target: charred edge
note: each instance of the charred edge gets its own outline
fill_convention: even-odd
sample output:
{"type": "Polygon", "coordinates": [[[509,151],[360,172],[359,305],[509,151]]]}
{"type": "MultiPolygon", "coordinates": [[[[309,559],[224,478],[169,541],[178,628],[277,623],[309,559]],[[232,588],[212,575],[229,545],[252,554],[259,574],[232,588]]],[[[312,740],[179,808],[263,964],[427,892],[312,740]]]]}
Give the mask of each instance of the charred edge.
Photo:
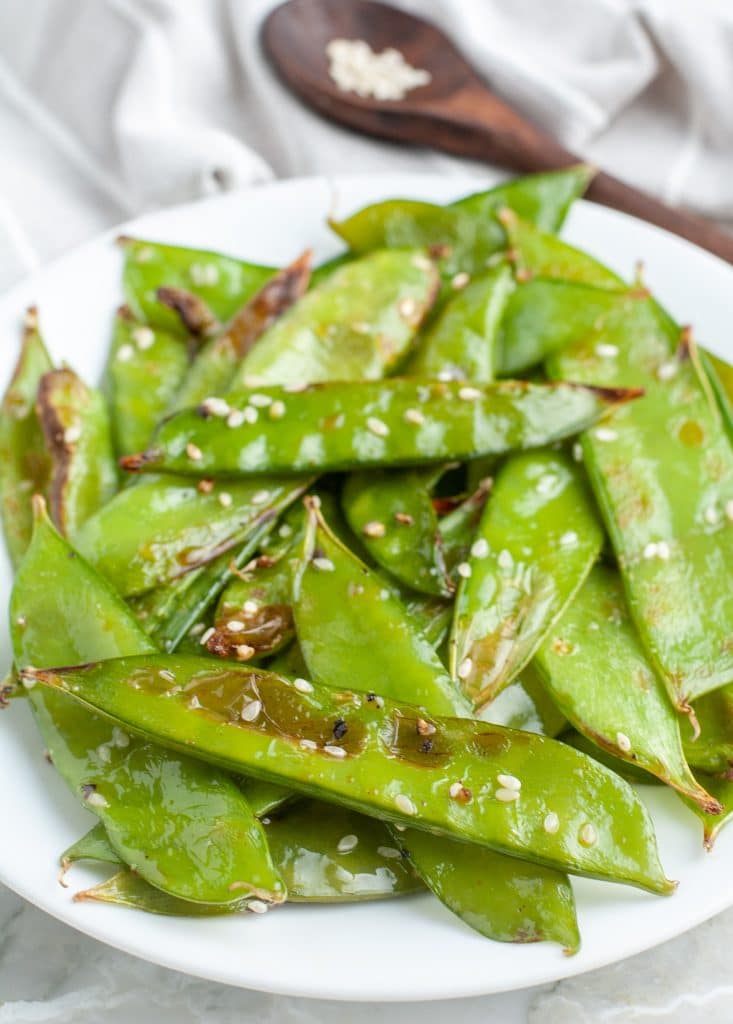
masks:
{"type": "Polygon", "coordinates": [[[131,236],[120,234],[115,240],[115,244],[121,247],[128,247],[138,243],[139,240],[131,236]]]}
{"type": "Polygon", "coordinates": [[[147,466],[154,465],[161,461],[161,453],[154,449],[144,452],[119,457],[118,465],[127,472],[138,472],[147,466]]]}
{"type": "Polygon", "coordinates": [[[10,698],[15,691],[15,686],[11,684],[5,684],[0,687],[0,709],[7,708],[10,704],[10,698]]]}
{"type": "Polygon", "coordinates": [[[271,324],[297,301],[307,290],[311,276],[312,250],[308,249],[297,260],[274,275],[233,318],[227,329],[227,336],[230,340],[238,357],[243,357],[271,324]]]}
{"type": "Polygon", "coordinates": [[[47,371],[40,379],[37,395],[36,406],[41,429],[51,458],[51,473],[48,492],[48,504],[50,517],[62,535],[66,536],[66,519],[65,494],[70,474],[75,444],[65,441],[65,429],[54,401],[54,389],[61,376],[73,376],[73,372],[67,369],[47,371]]]}
{"type": "Polygon", "coordinates": [[[645,388],[639,388],[607,387],[596,385],[577,384],[573,386],[581,387],[597,396],[603,401],[609,404],[622,404],[639,398],[645,396],[645,388]]]}
{"type": "Polygon", "coordinates": [[[117,318],[127,323],[131,323],[135,322],[135,316],[130,308],[127,304],[123,304],[118,307],[116,314],[117,318]]]}
{"type": "Polygon", "coordinates": [[[706,793],[704,799],[700,793],[700,796],[696,801],[701,808],[708,814],[714,816],[720,815],[723,811],[723,806],[717,799],[706,793]]]}
{"type": "Polygon", "coordinates": [[[209,306],[198,296],[181,288],[162,286],[157,289],[156,296],[161,303],[178,314],[185,329],[194,336],[199,337],[211,335],[220,329],[220,324],[209,306]]]}
{"type": "Polygon", "coordinates": [[[692,328],[689,324],[681,328],[680,335],[676,352],[676,357],[680,363],[691,360],[695,346],[695,342],[692,328]]]}
{"type": "Polygon", "coordinates": [[[58,884],[64,888],[68,888],[68,884],[65,879],[65,877],[72,865],[72,861],[67,857],[63,857],[61,861],[59,873],[57,878],[58,884]]]}
{"type": "Polygon", "coordinates": [[[26,340],[30,336],[36,333],[39,328],[38,308],[34,305],[29,305],[26,310],[23,321],[23,339],[26,340]]]}

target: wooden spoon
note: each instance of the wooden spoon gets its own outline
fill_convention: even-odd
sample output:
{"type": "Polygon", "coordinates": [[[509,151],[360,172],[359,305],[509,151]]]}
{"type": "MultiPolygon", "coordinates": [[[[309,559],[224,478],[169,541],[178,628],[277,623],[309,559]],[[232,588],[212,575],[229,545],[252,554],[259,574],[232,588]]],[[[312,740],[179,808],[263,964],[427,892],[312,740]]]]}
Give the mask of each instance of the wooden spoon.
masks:
{"type": "MultiPolygon", "coordinates": [[[[578,163],[581,159],[520,115],[490,91],[477,72],[442,31],[422,19],[382,3],[365,0],[289,0],[269,14],[262,28],[263,49],[286,84],[303,100],[324,115],[357,130],[386,139],[429,146],[462,156],[488,161],[523,173],[556,169],[578,163]],[[411,66],[429,71],[432,81],[407,93],[403,100],[376,100],[339,89],[330,76],[326,47],[335,38],[366,41],[376,53],[393,46],[411,66]]],[[[601,170],[589,186],[587,198],[658,225],[733,263],[733,238],[703,219],[673,208],[601,170]]]]}

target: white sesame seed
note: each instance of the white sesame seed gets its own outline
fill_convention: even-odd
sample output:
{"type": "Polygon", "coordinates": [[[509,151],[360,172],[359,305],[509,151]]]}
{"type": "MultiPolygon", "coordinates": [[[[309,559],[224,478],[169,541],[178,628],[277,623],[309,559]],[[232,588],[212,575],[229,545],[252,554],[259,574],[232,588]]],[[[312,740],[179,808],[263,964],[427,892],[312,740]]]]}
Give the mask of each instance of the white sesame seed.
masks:
{"type": "Polygon", "coordinates": [[[190,267],[189,272],[191,279],[195,285],[200,286],[215,285],[219,279],[219,270],[214,264],[194,263],[190,267]]]}
{"type": "Polygon", "coordinates": [[[92,807],[101,808],[105,808],[109,807],[109,803],[103,795],[92,789],[84,798],[87,804],[92,807]]]}
{"type": "Polygon", "coordinates": [[[366,423],[367,429],[376,436],[385,437],[389,434],[389,427],[381,420],[375,417],[368,417],[366,423]]]}
{"type": "Polygon", "coordinates": [[[657,545],[657,555],[660,559],[664,560],[668,560],[671,554],[670,545],[665,541],[660,541],[657,545]]]}
{"type": "Polygon", "coordinates": [[[253,600],[245,600],[242,606],[242,610],[245,616],[250,617],[255,614],[256,614],[259,609],[259,603],[253,600]]]}
{"type": "Polygon", "coordinates": [[[541,495],[546,495],[550,494],[558,483],[558,479],[556,475],[551,473],[541,475],[536,485],[536,492],[541,495]]]}
{"type": "Polygon", "coordinates": [[[583,453],[582,446],[579,442],[575,442],[572,447],[572,455],[575,462],[583,462],[583,453]]]}
{"type": "Polygon", "coordinates": [[[405,411],[403,418],[404,421],[412,425],[419,426],[424,424],[425,420],[423,413],[416,409],[410,408],[405,411]]]}
{"type": "Polygon", "coordinates": [[[202,460],[203,454],[200,448],[192,442],[189,442],[186,446],[186,454],[188,458],[194,461],[202,460]]]}
{"type": "Polygon", "coordinates": [[[467,272],[463,271],[458,273],[452,278],[451,283],[452,288],[456,290],[460,290],[466,287],[470,281],[470,276],[467,272]]]}
{"type": "Polygon", "coordinates": [[[301,677],[297,677],[293,679],[293,685],[295,689],[302,693],[312,693],[314,689],[313,685],[308,680],[301,677]]]}
{"type": "Polygon", "coordinates": [[[245,416],[243,410],[234,409],[228,414],[226,421],[229,428],[236,428],[242,426],[245,421],[245,416]]]}
{"type": "Polygon", "coordinates": [[[631,751],[631,742],[629,737],[624,732],[617,732],[616,737],[616,743],[618,747],[622,752],[627,753],[631,751]]]}
{"type": "Polygon", "coordinates": [[[256,720],[262,711],[262,701],[255,699],[244,705],[240,713],[240,717],[243,721],[252,722],[256,720]]]}
{"type": "Polygon", "coordinates": [[[719,521],[720,517],[719,511],[715,505],[711,505],[704,511],[704,518],[707,523],[714,525],[719,521]]]}
{"type": "Polygon", "coordinates": [[[482,559],[488,556],[490,550],[488,542],[485,538],[480,538],[471,545],[470,553],[473,558],[482,559]]]}
{"type": "Polygon", "coordinates": [[[22,615],[18,615],[15,620],[17,625],[22,628],[26,626],[27,619],[22,615]]]}
{"type": "Polygon", "coordinates": [[[340,746],[327,744],[323,746],[323,751],[334,758],[342,759],[346,757],[346,750],[340,746]]]}
{"type": "Polygon", "coordinates": [[[122,730],[115,726],[112,732],[112,741],[115,746],[121,749],[125,748],[129,746],[130,740],[129,736],[122,730]]]}
{"type": "Polygon", "coordinates": [[[191,697],[188,705],[190,709],[200,709],[202,706],[200,701],[197,695],[191,697]]]}
{"type": "Polygon", "coordinates": [[[560,822],[559,817],[556,812],[549,812],[544,819],[543,826],[544,830],[549,834],[555,834],[559,829],[560,822]]]}
{"type": "Polygon", "coordinates": [[[307,382],[294,382],[283,385],[283,391],[287,393],[299,393],[307,390],[308,386],[307,382]]]}
{"type": "Polygon", "coordinates": [[[147,326],[138,326],[132,332],[132,337],[138,348],[142,351],[149,349],[154,343],[155,339],[155,335],[152,329],[147,326]]]}
{"type": "Polygon", "coordinates": [[[377,853],[382,857],[386,859],[401,859],[401,852],[396,848],[384,846],[379,846],[377,849],[377,853]]]}
{"type": "Polygon", "coordinates": [[[433,264],[429,257],[419,254],[414,256],[411,262],[417,269],[428,271],[432,270],[433,264]]]}
{"type": "Polygon", "coordinates": [[[511,554],[507,549],[503,549],[499,554],[497,560],[499,567],[504,570],[510,569],[513,565],[513,559],[511,554]]]}
{"type": "Polygon", "coordinates": [[[466,679],[471,673],[473,669],[473,663],[472,658],[468,657],[462,660],[457,670],[458,679],[466,679]]]}
{"type": "Polygon", "coordinates": [[[247,405],[242,411],[242,415],[243,421],[250,425],[256,423],[258,418],[258,413],[257,409],[250,405],[247,405]]]}
{"type": "Polygon", "coordinates": [[[271,491],[264,489],[256,491],[252,496],[251,501],[253,505],[260,505],[265,504],[271,499],[271,491]]]}
{"type": "Polygon", "coordinates": [[[164,669],[158,672],[159,677],[164,680],[168,682],[175,682],[176,677],[174,673],[168,670],[164,669]]]}
{"type": "Polygon", "coordinates": [[[245,625],[241,622],[237,620],[231,620],[227,622],[226,627],[227,631],[235,633],[237,632],[241,632],[245,630],[245,625]]]}
{"type": "Polygon", "coordinates": [[[211,396],[204,399],[201,403],[201,410],[207,415],[219,417],[224,417],[228,416],[231,410],[229,404],[221,397],[211,396]]]}
{"type": "Polygon", "coordinates": [[[472,570],[470,564],[466,562],[460,562],[457,567],[456,570],[459,576],[465,579],[470,578],[472,574],[472,570]]]}
{"type": "Polygon", "coordinates": [[[451,784],[449,790],[449,794],[452,799],[456,799],[462,792],[464,787],[462,782],[458,781],[451,784]]]}
{"type": "Polygon", "coordinates": [[[317,750],[317,745],[315,741],[308,739],[302,739],[298,742],[300,747],[305,750],[317,750]]]}
{"type": "Polygon", "coordinates": [[[202,634],[206,628],[204,622],[198,622],[190,629],[189,634],[192,636],[198,636],[202,634]]]}
{"type": "Polygon", "coordinates": [[[617,345],[606,343],[598,343],[595,347],[595,354],[602,358],[615,358],[620,353],[617,345]]]}
{"type": "Polygon", "coordinates": [[[348,853],[355,849],[358,844],[359,840],[357,836],[353,834],[347,834],[340,839],[337,844],[337,851],[340,853],[348,853]]]}
{"type": "Polygon", "coordinates": [[[417,812],[417,807],[407,795],[403,794],[398,794],[395,799],[395,806],[403,813],[409,815],[415,815],[417,812]]]}
{"type": "Polygon", "coordinates": [[[255,653],[255,648],[247,644],[242,644],[235,646],[234,651],[238,660],[245,661],[253,657],[255,653]]]}
{"type": "Polygon", "coordinates": [[[272,404],[272,398],[268,395],[257,393],[250,395],[248,400],[249,404],[258,408],[265,408],[272,404]]]}
{"type": "Polygon", "coordinates": [[[224,508],[228,508],[232,506],[233,502],[232,495],[228,492],[220,492],[218,496],[218,501],[220,505],[224,508]]]}
{"type": "Polygon", "coordinates": [[[506,789],[520,791],[522,786],[521,780],[510,774],[500,774],[497,775],[497,780],[500,786],[506,789]]]}
{"type": "Polygon", "coordinates": [[[391,595],[389,590],[386,588],[382,588],[379,593],[380,600],[385,601],[389,599],[391,595]]]}
{"type": "Polygon", "coordinates": [[[250,912],[260,915],[267,913],[268,909],[268,904],[262,900],[256,899],[252,899],[247,902],[246,909],[250,912]]]}
{"type": "Polygon", "coordinates": [[[645,545],[642,554],[644,559],[651,559],[657,557],[658,553],[658,544],[655,542],[650,542],[645,545]]]}
{"type": "Polygon", "coordinates": [[[733,499],[729,499],[725,504],[724,508],[726,519],[733,521],[733,499]]]}
{"type": "Polygon", "coordinates": [[[270,406],[268,413],[269,417],[274,420],[282,418],[285,414],[286,408],[284,402],[280,400],[275,400],[270,406]]]}
{"type": "Polygon", "coordinates": [[[80,440],[82,434],[81,425],[75,424],[66,428],[63,435],[65,444],[74,444],[80,440]]]}
{"type": "Polygon", "coordinates": [[[153,256],[153,249],[149,246],[144,245],[136,250],[135,258],[136,262],[141,263],[149,262],[153,256]]]}
{"type": "Polygon", "coordinates": [[[559,542],[561,547],[574,547],[578,542],[578,534],[574,531],[566,531],[560,538],[559,542]]]}
{"type": "Polygon", "coordinates": [[[399,301],[397,308],[400,315],[408,320],[413,317],[417,311],[417,304],[415,299],[411,297],[406,297],[399,301]]]}
{"type": "Polygon", "coordinates": [[[587,823],[581,828],[579,836],[581,844],[588,846],[592,846],[596,843],[598,838],[596,830],[592,824],[587,823]]]}
{"type": "Polygon", "coordinates": [[[501,802],[514,802],[520,798],[520,791],[515,789],[499,788],[495,794],[496,798],[501,802]]]}
{"type": "Polygon", "coordinates": [[[205,645],[208,641],[215,633],[215,628],[212,626],[207,629],[202,635],[199,641],[201,645],[205,645]]]}
{"type": "Polygon", "coordinates": [[[371,328],[370,324],[364,321],[356,321],[351,324],[351,328],[355,333],[363,335],[367,335],[371,332],[371,328]]]}
{"type": "Polygon", "coordinates": [[[660,364],[656,372],[657,378],[661,381],[667,381],[673,378],[678,373],[678,365],[674,360],[660,364]]]}
{"type": "Polygon", "coordinates": [[[481,397],[481,391],[474,387],[464,386],[459,389],[458,394],[459,399],[466,401],[474,401],[481,397]]]}
{"type": "Polygon", "coordinates": [[[381,538],[385,536],[386,532],[386,527],[384,523],[377,521],[370,521],[364,525],[362,532],[368,537],[373,538],[381,538]]]}
{"type": "Polygon", "coordinates": [[[293,531],[291,526],[287,523],[284,523],[279,527],[278,534],[282,539],[287,539],[292,535],[293,531]]]}
{"type": "Polygon", "coordinates": [[[312,565],[317,569],[321,571],[326,571],[330,572],[335,571],[335,565],[331,560],[325,557],[317,557],[312,559],[312,565]]]}
{"type": "Polygon", "coordinates": [[[599,427],[594,430],[594,435],[597,440],[603,442],[612,442],[618,439],[618,435],[616,431],[607,427],[599,427]]]}

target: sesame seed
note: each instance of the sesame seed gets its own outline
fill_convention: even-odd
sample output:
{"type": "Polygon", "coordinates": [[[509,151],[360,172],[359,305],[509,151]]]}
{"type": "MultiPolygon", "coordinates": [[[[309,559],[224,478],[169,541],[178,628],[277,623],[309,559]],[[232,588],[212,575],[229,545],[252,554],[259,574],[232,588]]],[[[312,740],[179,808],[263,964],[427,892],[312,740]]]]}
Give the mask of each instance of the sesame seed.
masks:
{"type": "Polygon", "coordinates": [[[436,731],[436,727],[422,718],[418,718],[416,721],[416,730],[419,735],[424,736],[433,735],[436,731]]]}
{"type": "Polygon", "coordinates": [[[253,700],[244,705],[240,713],[240,717],[243,721],[252,722],[256,720],[262,711],[262,702],[259,700],[253,700]]]}
{"type": "Polygon", "coordinates": [[[464,386],[459,389],[458,394],[459,399],[466,401],[473,401],[481,397],[481,391],[474,387],[464,386]]]}
{"type": "Polygon", "coordinates": [[[255,648],[247,644],[241,644],[234,647],[235,654],[238,660],[246,661],[253,657],[255,653],[255,648]]]}
{"type": "Polygon", "coordinates": [[[541,495],[546,495],[551,493],[558,482],[558,477],[554,474],[544,474],[539,479],[536,485],[536,492],[541,495]]]}
{"type": "Polygon", "coordinates": [[[512,790],[520,791],[522,786],[521,780],[510,774],[497,774],[497,781],[501,787],[512,790]]]}
{"type": "Polygon", "coordinates": [[[233,428],[241,427],[245,421],[244,411],[235,409],[228,414],[226,421],[228,427],[233,428]]]}
{"type": "Polygon", "coordinates": [[[138,326],[132,332],[132,337],[139,349],[143,351],[149,349],[154,343],[155,339],[155,335],[152,329],[147,326],[138,326]]]}
{"type": "Polygon", "coordinates": [[[377,849],[377,853],[382,857],[386,859],[401,859],[401,852],[396,848],[384,846],[379,846],[377,849]]]}
{"type": "Polygon", "coordinates": [[[599,427],[594,431],[594,435],[597,440],[603,442],[612,442],[618,439],[618,435],[616,431],[607,427],[599,427]]]}
{"type": "Polygon", "coordinates": [[[624,732],[617,732],[616,737],[616,744],[621,751],[627,753],[631,751],[631,742],[629,737],[624,732]]]}
{"type": "Polygon", "coordinates": [[[552,642],[551,647],[553,652],[559,655],[564,656],[573,652],[573,645],[567,641],[560,637],[555,637],[552,642]]]}
{"type": "Polygon", "coordinates": [[[457,671],[458,678],[464,680],[470,675],[473,669],[473,662],[471,658],[467,657],[461,661],[457,671]]]}
{"type": "Polygon", "coordinates": [[[560,547],[572,547],[576,545],[578,541],[578,534],[574,531],[566,531],[560,538],[560,547]]]}
{"type": "Polygon", "coordinates": [[[292,535],[293,531],[291,525],[284,523],[279,527],[278,534],[282,539],[287,539],[292,535]]]}
{"type": "Polygon", "coordinates": [[[317,745],[315,741],[308,739],[302,739],[298,742],[300,747],[305,750],[317,750],[317,745]]]}
{"type": "Polygon", "coordinates": [[[257,422],[258,417],[258,413],[257,409],[250,405],[247,405],[242,412],[243,421],[251,425],[257,422]]]}
{"type": "Polygon", "coordinates": [[[218,500],[221,506],[225,508],[228,508],[232,506],[233,500],[232,495],[228,492],[221,492],[218,496],[218,500]]]}
{"type": "Polygon", "coordinates": [[[80,440],[82,433],[80,425],[75,424],[66,428],[64,432],[63,439],[66,444],[74,444],[80,440]]]}
{"type": "Polygon", "coordinates": [[[340,839],[337,844],[337,851],[340,853],[348,853],[355,849],[358,844],[359,840],[357,836],[353,834],[347,834],[340,839]]]}
{"type": "Polygon", "coordinates": [[[558,832],[560,824],[559,816],[554,812],[549,812],[546,816],[543,823],[543,827],[546,832],[550,834],[554,834],[558,832]]]}
{"type": "Polygon", "coordinates": [[[669,544],[665,541],[660,541],[657,546],[657,555],[660,559],[664,560],[668,560],[670,556],[671,552],[669,544]]]}
{"type": "Polygon", "coordinates": [[[214,264],[193,263],[189,269],[190,278],[196,286],[211,286],[216,284],[219,279],[219,270],[214,264]]]}
{"type": "Polygon", "coordinates": [[[473,543],[470,550],[471,556],[478,559],[482,559],[488,556],[490,550],[488,541],[484,538],[480,538],[473,543]]]}
{"type": "Polygon", "coordinates": [[[168,670],[164,669],[158,672],[159,677],[164,680],[170,682],[175,682],[175,677],[174,673],[168,670]]]}
{"type": "Polygon", "coordinates": [[[280,400],[275,400],[270,406],[268,413],[269,417],[274,420],[282,418],[285,414],[286,408],[284,402],[280,400]]]}
{"type": "Polygon", "coordinates": [[[592,846],[596,843],[598,838],[596,830],[592,824],[586,823],[580,830],[579,838],[582,845],[587,846],[592,846]]]}
{"type": "Polygon", "coordinates": [[[506,570],[510,569],[513,565],[513,559],[511,554],[507,549],[503,549],[498,555],[497,562],[500,568],[506,570]]]}
{"type": "Polygon", "coordinates": [[[99,808],[105,808],[109,807],[109,803],[103,795],[92,789],[88,794],[85,794],[84,799],[89,806],[99,808]]]}
{"type": "Polygon", "coordinates": [[[367,429],[376,436],[385,437],[389,435],[389,427],[381,420],[375,417],[368,417],[366,423],[367,429]]]}
{"type": "Polygon", "coordinates": [[[293,679],[293,685],[295,689],[302,693],[312,693],[314,689],[313,685],[307,680],[301,677],[297,677],[293,679]]]}
{"type": "Polygon", "coordinates": [[[711,505],[704,511],[704,518],[707,523],[714,525],[719,521],[720,515],[716,505],[711,505]]]}
{"type": "Polygon", "coordinates": [[[617,345],[606,343],[600,343],[595,346],[595,354],[602,358],[615,358],[619,353],[619,349],[617,345]]]}
{"type": "Polygon", "coordinates": [[[380,600],[385,601],[389,599],[391,595],[389,590],[386,588],[380,589],[379,596],[380,600]]]}
{"type": "Polygon", "coordinates": [[[466,287],[470,281],[470,276],[467,272],[463,271],[456,274],[451,281],[451,287],[456,290],[460,290],[466,287]]]}
{"type": "Polygon", "coordinates": [[[294,382],[283,385],[283,391],[287,393],[299,393],[307,390],[308,386],[307,382],[294,382]]]}
{"type": "Polygon", "coordinates": [[[26,624],[26,619],[24,615],[20,615],[16,617],[16,623],[19,627],[23,628],[26,624]]]}
{"type": "Polygon", "coordinates": [[[429,271],[433,269],[433,264],[429,257],[419,254],[412,258],[412,265],[418,269],[429,271]]]}
{"type": "Polygon", "coordinates": [[[245,600],[242,606],[242,610],[245,616],[250,617],[258,612],[259,606],[258,602],[251,600],[245,600]]]}
{"type": "Polygon", "coordinates": [[[215,633],[215,627],[210,627],[204,632],[199,641],[201,645],[205,645],[208,641],[215,633]]]}
{"type": "Polygon", "coordinates": [[[112,732],[112,741],[115,746],[121,749],[125,748],[129,746],[130,740],[129,736],[122,730],[115,726],[112,732]]]}
{"type": "Polygon", "coordinates": [[[262,900],[256,899],[252,899],[247,902],[246,908],[248,911],[259,915],[267,913],[268,909],[268,904],[262,900]]]}
{"type": "Polygon", "coordinates": [[[196,485],[199,493],[204,494],[208,494],[212,492],[214,488],[214,480],[210,478],[201,478],[196,485]]]}
{"type": "Polygon", "coordinates": [[[404,421],[412,425],[419,426],[424,424],[425,420],[423,413],[416,409],[410,408],[405,411],[403,418],[404,421]]]}
{"type": "Polygon", "coordinates": [[[733,499],[729,499],[725,504],[724,508],[725,514],[727,519],[733,521],[733,499]]]}
{"type": "Polygon", "coordinates": [[[462,562],[457,565],[456,571],[460,577],[466,579],[470,578],[472,574],[472,570],[470,564],[466,562],[462,562]]]}
{"type": "Polygon", "coordinates": [[[97,754],[101,760],[105,763],[109,763],[111,760],[111,751],[108,745],[102,743],[97,749],[97,754]]]}
{"type": "Polygon", "coordinates": [[[501,802],[505,802],[507,803],[516,801],[520,798],[520,794],[519,790],[506,788],[498,788],[495,794],[496,798],[501,802]]]}
{"type": "Polygon", "coordinates": [[[582,446],[579,442],[575,442],[572,447],[572,455],[575,462],[583,462],[583,453],[582,446]]]}
{"type": "Polygon", "coordinates": [[[371,332],[371,328],[370,324],[364,321],[356,321],[351,324],[351,328],[355,333],[363,335],[367,335],[371,332]]]}
{"type": "Polygon", "coordinates": [[[263,489],[256,491],[251,498],[252,505],[260,505],[265,504],[271,499],[271,494],[269,490],[263,489]]]}
{"type": "Polygon", "coordinates": [[[678,373],[678,365],[674,360],[660,364],[656,372],[657,378],[661,381],[667,381],[673,378],[678,373]]]}
{"type": "Polygon", "coordinates": [[[464,785],[462,781],[452,783],[449,789],[449,796],[453,799],[463,803],[471,802],[472,796],[471,790],[464,785]]]}
{"type": "Polygon", "coordinates": [[[325,557],[317,557],[312,559],[312,565],[317,569],[321,571],[328,571],[330,572],[335,571],[335,565],[331,560],[325,557]]]}
{"type": "Polygon", "coordinates": [[[377,521],[370,521],[364,525],[362,532],[368,537],[373,538],[381,538],[385,536],[386,532],[386,527],[384,523],[377,521]]]}
{"type": "Polygon", "coordinates": [[[186,454],[188,458],[194,461],[202,460],[203,454],[200,448],[192,442],[189,442],[186,446],[186,454]]]}
{"type": "Polygon", "coordinates": [[[135,257],[136,262],[141,263],[149,262],[154,257],[153,249],[149,246],[142,245],[136,252],[135,257]]]}
{"type": "Polygon", "coordinates": [[[655,542],[650,542],[645,545],[642,554],[644,559],[651,559],[657,557],[658,553],[658,544],[655,542]]]}
{"type": "Polygon", "coordinates": [[[205,624],[202,622],[198,622],[193,626],[189,632],[191,636],[197,636],[203,633],[205,629],[205,624]]]}
{"type": "Polygon", "coordinates": [[[248,399],[250,405],[260,408],[265,408],[272,404],[272,398],[266,394],[254,393],[248,399]]]}
{"type": "Polygon", "coordinates": [[[414,523],[414,517],[407,513],[401,512],[397,512],[393,515],[395,520],[399,525],[412,526],[414,523]]]}
{"type": "Polygon", "coordinates": [[[403,794],[398,794],[395,799],[395,806],[403,813],[409,815],[415,815],[417,812],[417,807],[407,795],[403,794]]]}
{"type": "Polygon", "coordinates": [[[346,750],[340,746],[327,744],[323,746],[323,751],[334,758],[342,759],[346,757],[346,750]]]}
{"type": "Polygon", "coordinates": [[[188,705],[190,709],[200,709],[202,706],[200,701],[197,695],[191,697],[188,705]]]}
{"type": "Polygon", "coordinates": [[[201,403],[200,407],[202,412],[208,416],[227,417],[231,410],[229,404],[221,397],[211,396],[204,399],[201,403]]]}
{"type": "Polygon", "coordinates": [[[241,622],[237,620],[230,620],[226,625],[226,629],[230,632],[240,632],[245,630],[245,625],[241,622]]]}
{"type": "Polygon", "coordinates": [[[417,304],[415,299],[411,297],[406,297],[399,301],[397,308],[400,315],[408,320],[413,317],[417,311],[417,304]]]}

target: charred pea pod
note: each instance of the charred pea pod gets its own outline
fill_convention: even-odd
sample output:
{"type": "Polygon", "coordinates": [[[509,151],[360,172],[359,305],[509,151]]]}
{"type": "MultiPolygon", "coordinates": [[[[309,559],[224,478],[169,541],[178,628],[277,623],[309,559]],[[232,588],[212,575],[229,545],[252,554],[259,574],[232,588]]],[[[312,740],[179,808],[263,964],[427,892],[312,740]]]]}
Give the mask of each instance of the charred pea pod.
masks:
{"type": "Polygon", "coordinates": [[[207,405],[177,413],[160,426],[154,446],[146,452],[121,459],[123,468],[133,471],[161,471],[196,476],[242,476],[430,464],[545,445],[588,428],[613,406],[640,396],[634,389],[603,389],[566,383],[536,384],[514,381],[473,387],[459,382],[441,382],[394,378],[389,380],[315,384],[295,389],[269,387],[228,395],[228,415],[219,415],[207,405]],[[264,405],[261,416],[257,401],[264,405]]]}
{"type": "Polygon", "coordinates": [[[683,803],[691,809],[703,824],[703,845],[707,851],[712,850],[716,840],[722,829],[733,817],[733,781],[724,774],[715,776],[696,773],[696,777],[700,786],[710,793],[720,809],[717,813],[712,813],[696,801],[680,793],[683,803]]]}
{"type": "Polygon", "coordinates": [[[49,688],[151,740],[162,742],[233,771],[271,781],[388,821],[427,830],[574,873],[633,885],[664,894],[675,889],[660,867],[651,819],[630,786],[605,768],[571,748],[545,737],[464,719],[437,719],[413,707],[351,691],[314,685],[308,694],[281,676],[233,665],[213,666],[211,659],[152,654],[57,670],[23,669],[24,684],[49,688]],[[432,747],[426,751],[423,721],[431,729],[432,747]],[[450,795],[454,783],[460,783],[460,795],[450,795]],[[558,780],[549,790],[547,778],[558,780]]]}
{"type": "Polygon", "coordinates": [[[36,400],[39,383],[44,374],[51,370],[52,365],[40,333],[36,308],[30,308],[26,314],[21,351],[11,379],[0,406],[0,510],[6,543],[13,567],[17,568],[30,541],[33,527],[31,496],[35,493],[46,494],[50,472],[50,463],[36,409],[36,400]]]}
{"type": "Polygon", "coordinates": [[[542,643],[534,660],[548,693],[575,728],[599,746],[621,759],[647,771],[687,796],[711,814],[719,813],[720,805],[694,778],[684,757],[680,735],[679,718],[649,663],[628,615],[620,580],[614,570],[596,565],[570,605],[542,643]]]}
{"type": "Polygon", "coordinates": [[[90,388],[69,368],[48,371],[38,384],[37,411],[51,462],[51,473],[49,485],[49,508],[53,521],[65,536],[75,537],[88,519],[111,499],[117,489],[118,479],[106,401],[100,392],[90,388]]]}
{"type": "Polygon", "coordinates": [[[562,452],[545,451],[518,455],[507,461],[497,476],[492,493],[486,505],[466,562],[458,570],[462,577],[456,598],[450,657],[451,674],[475,706],[484,707],[523,670],[549,630],[572,599],[598,557],[603,543],[603,534],[592,499],[578,466],[562,452]]]}
{"type": "MultiPolygon", "coordinates": [[[[156,887],[183,898],[226,905],[251,896],[280,902],[285,896],[284,886],[271,862],[263,832],[238,788],[224,773],[188,757],[131,737],[125,730],[59,692],[37,688],[28,693],[34,716],[55,767],[79,801],[102,820],[116,853],[156,887]]],[[[31,544],[17,575],[11,597],[10,616],[14,656],[17,664],[57,665],[76,660],[152,653],[153,647],[113,590],[57,533],[45,515],[42,498],[35,499],[36,523],[31,544]]]]}

